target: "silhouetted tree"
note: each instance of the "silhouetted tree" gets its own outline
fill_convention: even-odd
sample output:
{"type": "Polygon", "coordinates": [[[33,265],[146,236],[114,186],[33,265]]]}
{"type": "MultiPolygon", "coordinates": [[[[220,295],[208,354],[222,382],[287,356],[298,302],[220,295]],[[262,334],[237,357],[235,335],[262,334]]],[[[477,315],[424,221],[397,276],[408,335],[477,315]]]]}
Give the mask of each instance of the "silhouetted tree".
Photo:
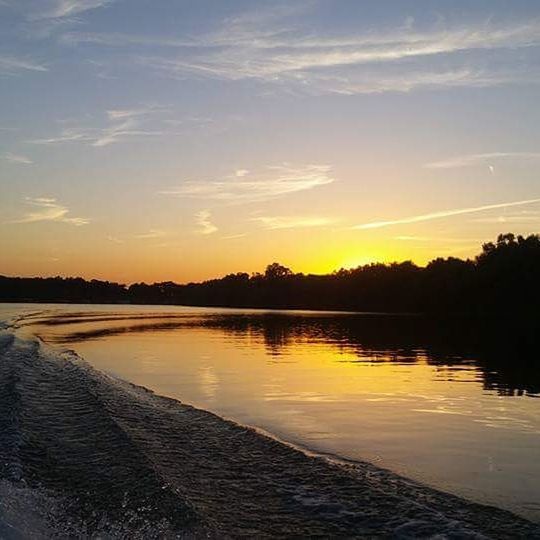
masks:
{"type": "Polygon", "coordinates": [[[269,264],[266,268],[264,275],[266,279],[279,279],[290,276],[294,273],[288,268],[283,266],[276,262],[269,264]]]}
{"type": "Polygon", "coordinates": [[[0,302],[51,302],[177,304],[204,306],[214,306],[400,312],[423,312],[447,314],[475,314],[484,316],[491,314],[516,314],[535,315],[540,301],[540,236],[532,235],[525,237],[507,233],[498,236],[495,242],[484,243],[480,254],[473,260],[462,260],[454,257],[433,259],[426,267],[419,267],[410,261],[387,264],[370,264],[351,269],[341,269],[329,275],[295,274],[288,268],[276,262],[267,266],[264,274],[232,273],[222,278],[196,283],[179,284],[168,282],[150,284],[136,283],[129,286],[97,280],[87,281],[80,278],[13,278],[0,276],[0,302]]]}

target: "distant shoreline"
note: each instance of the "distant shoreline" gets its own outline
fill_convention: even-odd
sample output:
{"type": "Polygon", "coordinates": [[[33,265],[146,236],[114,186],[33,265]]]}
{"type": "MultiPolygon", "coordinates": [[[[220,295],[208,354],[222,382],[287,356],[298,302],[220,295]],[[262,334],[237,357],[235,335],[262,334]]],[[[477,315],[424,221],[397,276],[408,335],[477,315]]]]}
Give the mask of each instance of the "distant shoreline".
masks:
{"type": "Polygon", "coordinates": [[[305,313],[328,314],[370,315],[377,316],[426,316],[430,313],[414,312],[395,312],[373,311],[357,311],[341,309],[336,309],[332,310],[324,309],[293,307],[276,308],[272,307],[256,306],[216,305],[182,304],[168,304],[117,302],[88,302],[53,300],[46,301],[38,300],[28,300],[12,301],[0,299],[0,304],[42,304],[65,305],[70,306],[77,305],[92,306],[96,305],[113,306],[121,306],[162,307],[167,307],[213,309],[235,310],[261,312],[269,311],[274,312],[290,312],[305,313]]]}
{"type": "Polygon", "coordinates": [[[75,301],[71,302],[62,300],[27,300],[13,301],[0,299],[0,305],[15,305],[19,304],[38,305],[73,306],[77,305],[86,306],[119,306],[149,308],[185,308],[227,310],[244,312],[282,314],[294,314],[352,316],[396,318],[396,319],[413,318],[434,321],[445,321],[485,323],[490,323],[498,321],[505,324],[510,323],[510,326],[517,325],[528,327],[540,327],[540,317],[531,317],[531,313],[509,312],[475,313],[465,312],[411,312],[389,311],[360,311],[341,309],[335,309],[290,307],[255,306],[182,304],[110,302],[87,302],[75,301]]]}
{"type": "Polygon", "coordinates": [[[496,242],[483,244],[481,253],[473,260],[462,260],[454,257],[433,259],[426,267],[420,267],[409,261],[389,264],[371,264],[348,270],[344,269],[325,275],[308,275],[297,273],[277,263],[269,264],[264,273],[249,274],[241,272],[197,283],[178,284],[173,282],[124,284],[112,282],[77,278],[23,278],[0,276],[0,302],[73,303],[147,305],[181,305],[195,307],[220,307],[250,309],[285,309],[323,311],[475,316],[485,317],[493,314],[522,313],[532,318],[537,317],[537,307],[540,303],[540,290],[537,285],[540,278],[540,235],[522,237],[509,234],[499,235],[496,242]]]}

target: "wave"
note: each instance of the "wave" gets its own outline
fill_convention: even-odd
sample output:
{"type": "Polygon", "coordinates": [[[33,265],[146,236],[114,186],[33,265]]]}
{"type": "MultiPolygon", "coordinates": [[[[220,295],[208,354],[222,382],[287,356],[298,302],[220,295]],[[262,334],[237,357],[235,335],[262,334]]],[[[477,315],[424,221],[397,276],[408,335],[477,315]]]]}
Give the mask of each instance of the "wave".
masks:
{"type": "Polygon", "coordinates": [[[42,537],[118,538],[337,537],[384,537],[513,538],[517,537],[540,538],[540,527],[508,512],[468,502],[412,482],[367,463],[339,464],[320,457],[312,456],[253,430],[97,371],[72,351],[59,351],[34,338],[24,337],[11,327],[0,331],[0,536],[9,538],[42,537]]]}

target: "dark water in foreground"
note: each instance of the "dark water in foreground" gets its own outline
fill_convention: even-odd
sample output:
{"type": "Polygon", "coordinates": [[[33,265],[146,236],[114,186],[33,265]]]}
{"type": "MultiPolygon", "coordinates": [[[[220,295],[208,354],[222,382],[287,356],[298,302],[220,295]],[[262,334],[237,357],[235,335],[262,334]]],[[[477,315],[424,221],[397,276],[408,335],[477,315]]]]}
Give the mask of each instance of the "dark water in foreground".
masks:
{"type": "MultiPolygon", "coordinates": [[[[249,425],[260,427],[286,440],[312,450],[355,460],[366,460],[439,488],[482,502],[506,508],[540,522],[540,377],[535,341],[527,335],[430,322],[411,317],[369,316],[338,314],[288,313],[129,306],[31,306],[30,311],[51,310],[47,316],[39,315],[22,321],[24,332],[35,333],[53,345],[74,349],[95,367],[156,391],[249,425]]],[[[3,306],[4,313],[15,307],[3,306]]]]}

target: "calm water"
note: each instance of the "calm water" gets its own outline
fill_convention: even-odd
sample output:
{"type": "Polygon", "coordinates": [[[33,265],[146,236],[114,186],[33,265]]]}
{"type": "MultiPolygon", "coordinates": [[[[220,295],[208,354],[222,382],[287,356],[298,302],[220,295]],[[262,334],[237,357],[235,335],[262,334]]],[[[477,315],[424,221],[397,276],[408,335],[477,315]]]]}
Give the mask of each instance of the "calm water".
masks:
{"type": "MultiPolygon", "coordinates": [[[[536,338],[507,329],[478,329],[465,325],[455,326],[411,317],[247,311],[169,307],[113,306],[33,306],[30,311],[48,310],[49,317],[26,319],[26,328],[54,344],[74,349],[95,367],[167,395],[249,425],[259,427],[283,439],[309,449],[350,459],[367,460],[428,484],[485,503],[507,508],[540,522],[540,377],[536,338]]],[[[14,307],[3,306],[0,313],[6,313],[14,307]]]]}

